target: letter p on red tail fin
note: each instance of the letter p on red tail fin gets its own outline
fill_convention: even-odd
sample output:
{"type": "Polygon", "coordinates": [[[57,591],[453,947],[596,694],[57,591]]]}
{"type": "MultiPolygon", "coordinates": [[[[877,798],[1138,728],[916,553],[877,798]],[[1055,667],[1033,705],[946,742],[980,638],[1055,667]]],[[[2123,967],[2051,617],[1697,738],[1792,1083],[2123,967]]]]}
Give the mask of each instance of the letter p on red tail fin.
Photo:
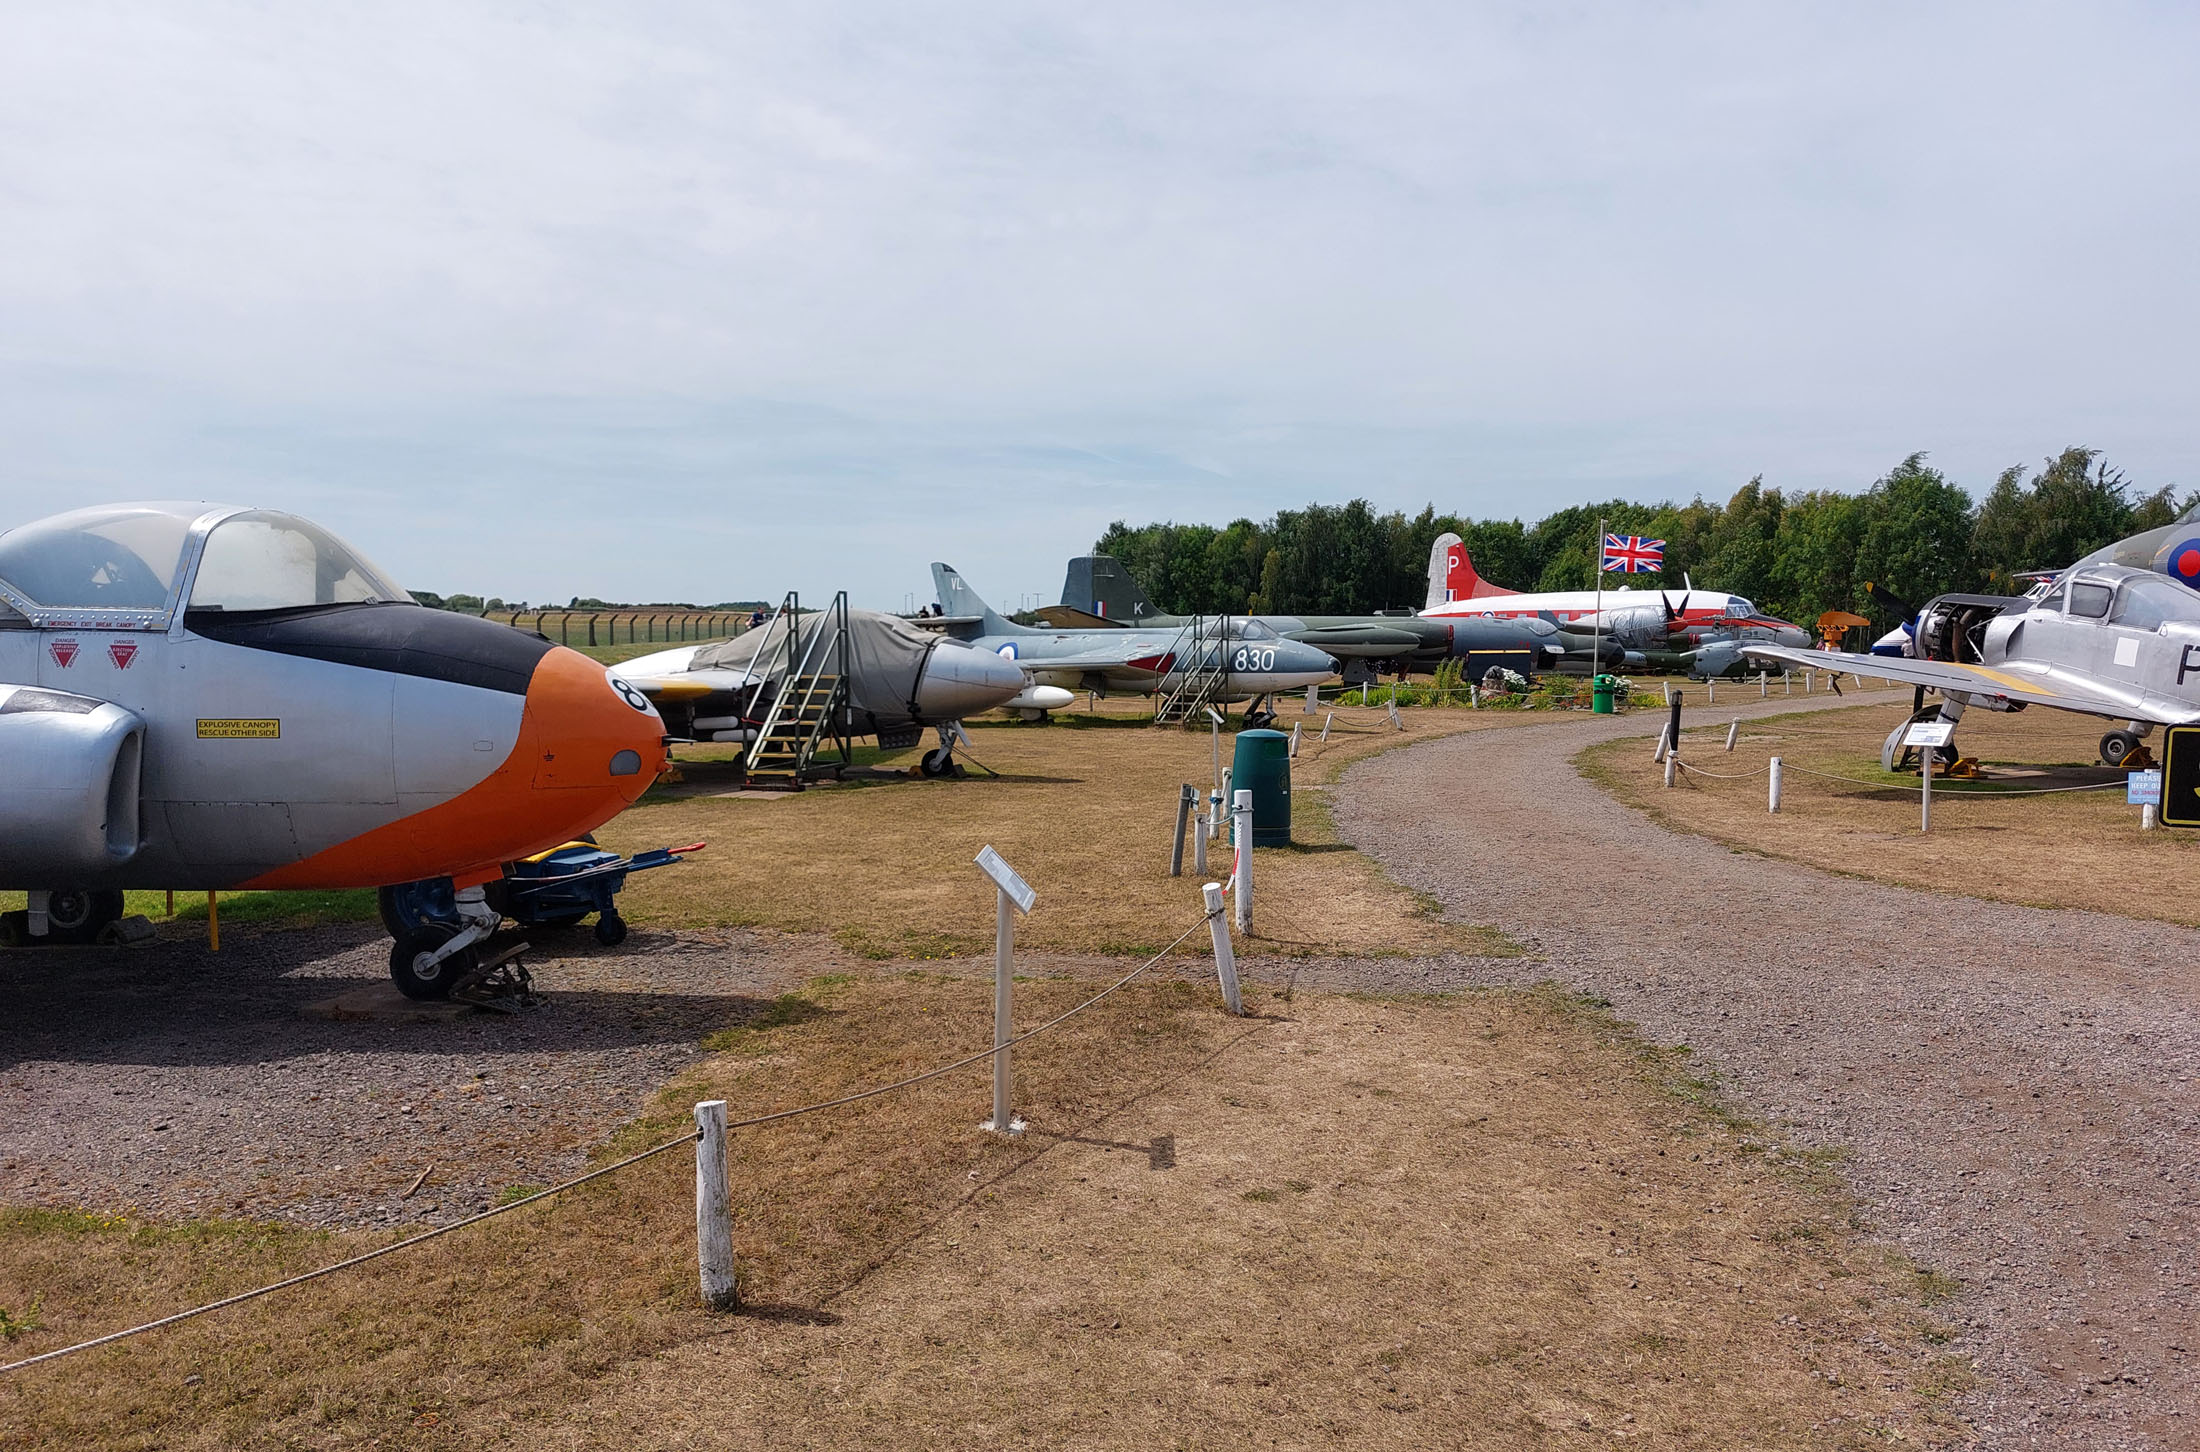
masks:
{"type": "Polygon", "coordinates": [[[1446,603],[1466,599],[1514,593],[1483,580],[1476,571],[1468,551],[1460,537],[1448,532],[1437,537],[1432,546],[1428,570],[1428,590],[1425,608],[1431,609],[1446,603]]]}

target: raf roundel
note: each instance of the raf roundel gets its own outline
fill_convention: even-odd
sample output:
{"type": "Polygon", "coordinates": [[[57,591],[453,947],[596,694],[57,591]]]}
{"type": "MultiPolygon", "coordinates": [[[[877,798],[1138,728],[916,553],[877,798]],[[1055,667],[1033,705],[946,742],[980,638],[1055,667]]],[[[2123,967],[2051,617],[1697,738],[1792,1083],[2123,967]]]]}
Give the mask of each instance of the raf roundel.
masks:
{"type": "Polygon", "coordinates": [[[2165,561],[2167,572],[2175,578],[2189,585],[2200,587],[2200,538],[2189,538],[2175,544],[2168,552],[2165,561]]]}

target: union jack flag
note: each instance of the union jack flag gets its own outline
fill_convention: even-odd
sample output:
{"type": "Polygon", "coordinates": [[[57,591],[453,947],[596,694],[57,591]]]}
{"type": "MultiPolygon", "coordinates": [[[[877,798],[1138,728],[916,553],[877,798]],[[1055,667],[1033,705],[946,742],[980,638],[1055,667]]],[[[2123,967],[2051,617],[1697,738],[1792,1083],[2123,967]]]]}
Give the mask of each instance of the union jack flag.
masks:
{"type": "Polygon", "coordinates": [[[1604,538],[1601,568],[1604,572],[1661,572],[1665,540],[1607,534],[1604,538]]]}

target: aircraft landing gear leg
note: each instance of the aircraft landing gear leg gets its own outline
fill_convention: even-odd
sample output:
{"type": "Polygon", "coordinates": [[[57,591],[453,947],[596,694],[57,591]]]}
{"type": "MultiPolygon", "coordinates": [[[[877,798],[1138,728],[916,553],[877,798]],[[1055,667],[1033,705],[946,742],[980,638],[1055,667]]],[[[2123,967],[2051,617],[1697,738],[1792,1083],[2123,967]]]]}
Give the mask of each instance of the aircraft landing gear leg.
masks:
{"type": "Polygon", "coordinates": [[[426,921],[395,936],[390,963],[393,981],[406,997],[423,1000],[447,998],[457,982],[474,974],[479,967],[478,945],[501,925],[502,915],[486,904],[484,888],[477,886],[456,891],[451,899],[453,921],[426,921]]]}
{"type": "Polygon", "coordinates": [[[958,778],[964,775],[962,768],[954,762],[952,753],[959,736],[959,722],[936,727],[940,743],[938,747],[924,754],[919,763],[920,774],[927,779],[958,778]]]}

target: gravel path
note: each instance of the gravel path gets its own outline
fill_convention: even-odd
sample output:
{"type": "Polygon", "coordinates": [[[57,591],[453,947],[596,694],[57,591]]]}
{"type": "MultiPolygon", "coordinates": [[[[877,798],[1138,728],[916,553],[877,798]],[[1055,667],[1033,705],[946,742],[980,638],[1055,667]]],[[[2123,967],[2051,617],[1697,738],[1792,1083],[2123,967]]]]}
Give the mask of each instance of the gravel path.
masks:
{"type": "Polygon", "coordinates": [[[279,932],[228,931],[220,954],[208,954],[194,929],[178,924],[147,947],[0,954],[0,1202],[129,1211],[158,1217],[249,1216],[328,1226],[449,1217],[483,1207],[507,1185],[546,1182],[581,1165],[588,1148],[639,1112],[651,1091],[699,1055],[698,1040],[766,997],[840,964],[831,943],[732,932],[708,935],[635,933],[620,949],[600,950],[586,931],[541,937],[528,962],[547,1005],[512,1017],[478,1013],[439,1023],[335,1022],[303,1016],[306,1004],[387,979],[388,939],[372,926],[279,932]],[[432,1164],[430,1179],[408,1200],[402,1194],[432,1164]]]}
{"type": "Polygon", "coordinates": [[[1612,802],[1569,763],[1594,741],[1655,732],[1656,720],[1641,716],[1461,735],[1390,753],[1352,767],[1334,795],[1344,835],[1463,918],[1497,924],[1541,959],[1311,966],[1300,982],[1366,983],[1372,971],[1418,986],[1551,979],[1603,996],[1656,1040],[1690,1043],[1731,1080],[1739,1100],[1787,1125],[1800,1142],[1852,1149],[1847,1174],[1878,1226],[1920,1264],[1961,1280],[1959,1351],[1978,1361],[1983,1379],[1965,1407],[1990,1448],[2184,1448],[2200,1444],[2200,1379],[2195,1378],[2196,1131],[2200,1131],[2200,930],[2081,912],[2037,910],[1845,879],[1673,833],[1612,802]]]}

